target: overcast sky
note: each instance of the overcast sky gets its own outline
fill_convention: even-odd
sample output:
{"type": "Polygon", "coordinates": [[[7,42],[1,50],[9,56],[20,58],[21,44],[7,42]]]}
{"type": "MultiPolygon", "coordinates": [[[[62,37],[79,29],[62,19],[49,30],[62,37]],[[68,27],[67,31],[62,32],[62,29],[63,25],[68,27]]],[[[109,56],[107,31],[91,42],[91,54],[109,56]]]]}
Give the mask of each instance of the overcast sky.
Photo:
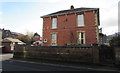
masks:
{"type": "Polygon", "coordinates": [[[118,4],[119,0],[16,0],[0,0],[0,28],[3,28],[8,29],[12,31],[21,33],[25,33],[29,31],[30,32],[38,32],[41,36],[42,34],[42,27],[43,23],[42,18],[39,17],[41,16],[52,13],[58,11],[63,10],[70,9],[71,4],[72,5],[76,8],[85,7],[96,8],[100,8],[100,28],[104,29],[102,30],[103,33],[108,35],[113,34],[116,32],[118,32],[118,4]]]}

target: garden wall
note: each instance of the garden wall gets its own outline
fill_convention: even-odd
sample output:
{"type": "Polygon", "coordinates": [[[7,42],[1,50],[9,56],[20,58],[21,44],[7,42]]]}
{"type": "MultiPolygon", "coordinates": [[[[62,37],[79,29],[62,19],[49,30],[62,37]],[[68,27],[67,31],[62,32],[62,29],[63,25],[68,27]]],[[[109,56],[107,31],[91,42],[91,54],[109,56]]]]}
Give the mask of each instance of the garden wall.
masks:
{"type": "Polygon", "coordinates": [[[22,45],[19,45],[15,46],[14,54],[14,58],[30,59],[43,60],[43,59],[46,60],[51,60],[62,61],[77,62],[84,62],[95,63],[99,63],[99,50],[97,46],[30,46],[22,45]]]}

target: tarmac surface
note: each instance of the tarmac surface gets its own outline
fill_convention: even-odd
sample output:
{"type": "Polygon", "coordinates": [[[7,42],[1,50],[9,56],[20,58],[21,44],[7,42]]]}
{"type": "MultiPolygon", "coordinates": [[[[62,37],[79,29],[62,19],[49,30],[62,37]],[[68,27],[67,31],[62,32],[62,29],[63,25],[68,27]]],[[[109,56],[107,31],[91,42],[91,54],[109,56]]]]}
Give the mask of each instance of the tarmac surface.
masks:
{"type": "Polygon", "coordinates": [[[3,71],[3,73],[6,71],[11,71],[9,72],[14,71],[18,71],[16,72],[23,71],[32,71],[34,72],[32,73],[36,73],[33,71],[37,71],[52,72],[50,71],[54,72],[52,71],[57,72],[55,71],[59,72],[58,71],[66,72],[67,71],[76,73],[75,72],[85,71],[83,72],[87,73],[86,72],[90,73],[88,72],[100,73],[98,72],[103,73],[103,72],[108,73],[120,73],[120,71],[118,69],[106,67],[102,66],[104,67],[95,66],[91,67],[93,66],[82,66],[84,65],[78,66],[74,65],[62,64],[51,63],[41,62],[28,61],[15,59],[11,59],[13,58],[13,54],[9,53],[7,54],[0,54],[0,63],[1,61],[0,66],[0,71],[3,71]]]}

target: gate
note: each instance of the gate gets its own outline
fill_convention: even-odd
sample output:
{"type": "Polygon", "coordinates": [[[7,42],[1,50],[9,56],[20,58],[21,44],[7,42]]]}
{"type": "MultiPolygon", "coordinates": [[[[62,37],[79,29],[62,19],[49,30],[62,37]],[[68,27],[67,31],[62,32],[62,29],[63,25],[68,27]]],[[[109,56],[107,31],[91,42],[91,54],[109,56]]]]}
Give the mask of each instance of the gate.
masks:
{"type": "Polygon", "coordinates": [[[115,62],[115,53],[114,48],[108,46],[102,45],[101,47],[100,45],[99,52],[99,57],[100,63],[105,64],[114,64],[115,62]]]}

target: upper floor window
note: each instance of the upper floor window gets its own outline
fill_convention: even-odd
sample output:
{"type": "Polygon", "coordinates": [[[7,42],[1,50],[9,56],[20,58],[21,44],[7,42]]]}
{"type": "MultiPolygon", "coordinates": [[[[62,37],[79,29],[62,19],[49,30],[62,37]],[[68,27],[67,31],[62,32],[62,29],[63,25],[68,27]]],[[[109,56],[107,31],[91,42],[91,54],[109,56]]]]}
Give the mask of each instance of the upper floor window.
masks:
{"type": "Polygon", "coordinates": [[[82,14],[77,16],[78,22],[77,20],[78,26],[84,26],[84,15],[82,14]]]}
{"type": "Polygon", "coordinates": [[[57,18],[52,18],[52,29],[56,29],[57,27],[57,18]]]}

